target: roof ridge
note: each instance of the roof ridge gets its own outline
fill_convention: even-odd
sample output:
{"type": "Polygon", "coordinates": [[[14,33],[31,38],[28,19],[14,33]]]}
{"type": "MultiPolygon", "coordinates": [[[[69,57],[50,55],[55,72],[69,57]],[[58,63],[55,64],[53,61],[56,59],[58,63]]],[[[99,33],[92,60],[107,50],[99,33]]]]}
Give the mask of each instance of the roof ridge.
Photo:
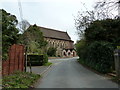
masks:
{"type": "Polygon", "coordinates": [[[43,26],[38,26],[38,27],[50,30],[59,32],[66,33],[67,33],[67,32],[54,29],[50,28],[42,27],[43,26]]]}
{"type": "Polygon", "coordinates": [[[40,26],[38,26],[41,31],[42,32],[44,37],[54,38],[63,40],[72,41],[70,36],[69,36],[67,32],[63,31],[55,30],[57,29],[48,28],[40,26]]]}

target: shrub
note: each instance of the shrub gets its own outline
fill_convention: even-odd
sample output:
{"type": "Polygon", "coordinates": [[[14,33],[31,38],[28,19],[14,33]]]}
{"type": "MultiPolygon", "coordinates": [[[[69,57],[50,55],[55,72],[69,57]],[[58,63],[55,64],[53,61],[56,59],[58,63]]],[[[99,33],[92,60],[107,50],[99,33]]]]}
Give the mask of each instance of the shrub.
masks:
{"type": "Polygon", "coordinates": [[[86,51],[86,45],[87,47],[86,42],[83,38],[82,40],[81,40],[75,45],[76,47],[77,54],[81,59],[84,58],[85,55],[84,55],[86,51]]]}
{"type": "Polygon", "coordinates": [[[43,64],[48,63],[48,58],[47,54],[44,54],[43,57],[43,64]]]}
{"type": "Polygon", "coordinates": [[[56,56],[56,48],[52,47],[50,47],[47,52],[47,55],[50,56],[56,56]]]}
{"type": "Polygon", "coordinates": [[[2,85],[3,89],[6,88],[11,88],[11,89],[12,90],[12,88],[26,88],[30,88],[33,83],[38,79],[40,78],[40,75],[36,74],[29,73],[27,72],[22,72],[18,71],[9,76],[4,76],[2,79],[2,85]]]}

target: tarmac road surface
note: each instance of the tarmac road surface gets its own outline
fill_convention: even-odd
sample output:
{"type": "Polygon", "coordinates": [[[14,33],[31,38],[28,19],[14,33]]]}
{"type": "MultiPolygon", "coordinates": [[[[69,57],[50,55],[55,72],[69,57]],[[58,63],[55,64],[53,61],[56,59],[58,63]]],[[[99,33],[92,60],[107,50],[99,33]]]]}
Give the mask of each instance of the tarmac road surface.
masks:
{"type": "Polygon", "coordinates": [[[39,80],[35,86],[37,88],[118,88],[118,85],[115,83],[109,80],[108,79],[108,78],[101,76],[89,70],[81,65],[77,62],[77,57],[73,58],[59,59],[54,59],[48,60],[53,63],[53,64],[49,70],[45,73],[44,73],[43,77],[39,80]]]}

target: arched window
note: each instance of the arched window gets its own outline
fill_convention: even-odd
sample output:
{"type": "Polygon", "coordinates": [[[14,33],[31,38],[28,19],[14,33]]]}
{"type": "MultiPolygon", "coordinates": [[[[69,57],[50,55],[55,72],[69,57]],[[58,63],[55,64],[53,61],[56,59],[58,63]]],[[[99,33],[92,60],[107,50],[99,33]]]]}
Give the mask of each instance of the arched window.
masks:
{"type": "Polygon", "coordinates": [[[64,52],[64,56],[66,56],[66,52],[64,52]]]}
{"type": "Polygon", "coordinates": [[[70,56],[70,54],[72,53],[68,52],[68,56],[70,56]]]}

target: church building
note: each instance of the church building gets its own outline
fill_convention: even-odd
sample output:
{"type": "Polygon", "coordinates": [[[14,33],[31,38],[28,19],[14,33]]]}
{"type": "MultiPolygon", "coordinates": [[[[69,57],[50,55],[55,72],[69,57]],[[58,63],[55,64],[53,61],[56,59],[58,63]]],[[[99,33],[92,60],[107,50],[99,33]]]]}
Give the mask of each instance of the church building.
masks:
{"type": "Polygon", "coordinates": [[[43,27],[39,27],[41,31],[43,34],[44,38],[48,43],[47,48],[52,47],[57,48],[56,55],[56,56],[61,57],[72,57],[76,56],[76,51],[74,49],[74,44],[73,46],[74,42],[74,40],[73,42],[67,32],[65,32],[61,31],[48,28],[43,27]]]}

